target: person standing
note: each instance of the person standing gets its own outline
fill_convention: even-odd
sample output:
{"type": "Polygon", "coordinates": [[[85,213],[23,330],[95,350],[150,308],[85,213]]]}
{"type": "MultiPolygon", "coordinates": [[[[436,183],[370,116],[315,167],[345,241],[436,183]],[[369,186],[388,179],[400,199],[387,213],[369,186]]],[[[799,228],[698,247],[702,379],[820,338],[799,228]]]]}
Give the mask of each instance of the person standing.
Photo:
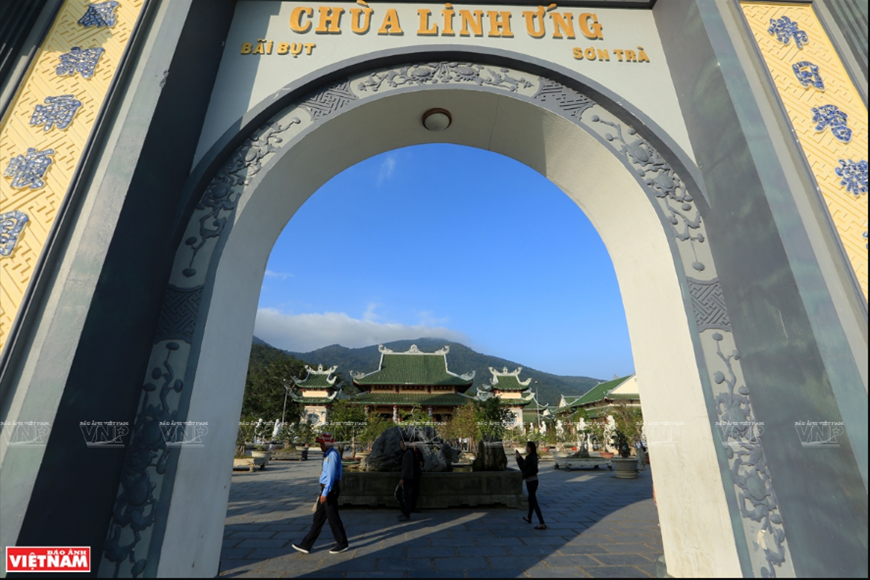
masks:
{"type": "Polygon", "coordinates": [[[526,484],[528,494],[529,508],[528,516],[522,519],[530,524],[533,511],[534,511],[540,524],[534,528],[538,530],[543,530],[547,529],[536,497],[536,493],[538,486],[538,457],[536,451],[536,443],[529,441],[526,445],[527,456],[523,458],[519,451],[515,451],[516,460],[526,484]]]}
{"type": "Polygon", "coordinates": [[[416,459],[413,452],[406,442],[402,439],[401,446],[402,452],[403,450],[401,473],[396,495],[398,500],[401,513],[399,517],[399,521],[409,521],[413,503],[414,487],[416,483],[414,480],[416,459]]]}
{"type": "Polygon", "coordinates": [[[411,506],[411,511],[414,513],[419,513],[417,506],[422,480],[422,474],[424,463],[424,457],[422,452],[417,445],[413,445],[411,449],[414,455],[414,475],[413,479],[414,483],[412,491],[411,506]]]}
{"type": "Polygon", "coordinates": [[[322,473],[319,481],[321,490],[313,519],[312,526],[308,534],[299,545],[291,544],[294,549],[307,555],[313,547],[323,527],[324,523],[328,520],[335,542],[335,546],[329,550],[329,554],[338,554],[348,550],[348,540],[338,510],[338,499],[340,492],[340,481],[342,477],[341,457],[334,447],[334,438],[330,433],[324,432],[315,441],[320,444],[323,455],[322,473]]]}

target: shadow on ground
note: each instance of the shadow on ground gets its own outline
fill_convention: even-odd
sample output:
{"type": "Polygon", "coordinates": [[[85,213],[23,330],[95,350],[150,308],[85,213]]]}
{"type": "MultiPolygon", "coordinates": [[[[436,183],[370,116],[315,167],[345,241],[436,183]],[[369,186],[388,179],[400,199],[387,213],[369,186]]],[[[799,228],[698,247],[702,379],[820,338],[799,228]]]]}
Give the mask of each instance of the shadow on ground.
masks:
{"type": "Polygon", "coordinates": [[[380,578],[456,577],[655,577],[655,560],[662,552],[657,513],[652,498],[652,482],[649,469],[636,480],[619,480],[610,471],[558,471],[551,463],[541,462],[539,497],[548,529],[540,532],[522,520],[524,510],[493,508],[426,510],[404,523],[397,522],[398,509],[343,508],[341,512],[351,549],[340,555],[327,554],[333,541],[327,524],[311,554],[305,555],[294,551],[290,544],[301,541],[310,527],[313,505],[318,493],[319,460],[304,462],[272,462],[265,471],[233,474],[220,567],[222,577],[380,578]]]}

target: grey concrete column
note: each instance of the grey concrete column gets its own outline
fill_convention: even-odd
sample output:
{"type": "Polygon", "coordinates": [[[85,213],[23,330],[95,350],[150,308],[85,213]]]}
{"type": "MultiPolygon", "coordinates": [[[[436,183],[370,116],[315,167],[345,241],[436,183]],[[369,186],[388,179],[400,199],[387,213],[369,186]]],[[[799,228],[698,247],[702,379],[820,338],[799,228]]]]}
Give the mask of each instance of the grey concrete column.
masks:
{"type": "Polygon", "coordinates": [[[83,419],[132,422],[162,296],[177,240],[173,240],[174,220],[189,171],[234,5],[231,0],[153,0],[132,50],[127,75],[111,98],[109,112],[87,157],[83,179],[72,193],[69,226],[59,231],[31,310],[34,314],[25,323],[4,374],[0,418],[5,421],[47,420],[52,426],[44,446],[0,447],[0,507],[4,516],[0,536],[1,545],[57,545],[90,546],[97,562],[106,536],[125,455],[123,449],[88,449],[78,424],[83,419]]]}
{"type": "Polygon", "coordinates": [[[657,3],[654,11],[686,123],[713,209],[707,222],[723,289],[757,418],[763,425],[763,441],[796,572],[799,576],[831,575],[860,576],[867,572],[867,339],[866,304],[862,305],[849,285],[829,231],[820,226],[809,205],[815,202],[810,180],[795,154],[794,144],[777,115],[782,114],[763,93],[759,73],[741,41],[742,23],[736,2],[683,0],[657,3]],[[844,422],[846,434],[833,449],[803,447],[794,423],[806,420],[844,422]]]}

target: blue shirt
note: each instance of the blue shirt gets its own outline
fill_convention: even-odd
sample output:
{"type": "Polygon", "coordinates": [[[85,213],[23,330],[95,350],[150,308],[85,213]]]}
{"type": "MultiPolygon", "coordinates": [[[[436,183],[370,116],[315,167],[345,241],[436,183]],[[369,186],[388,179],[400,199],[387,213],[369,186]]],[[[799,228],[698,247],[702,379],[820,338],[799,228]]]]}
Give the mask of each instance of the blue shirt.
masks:
{"type": "Polygon", "coordinates": [[[340,455],[334,447],[329,447],[324,456],[322,466],[322,471],[319,482],[324,486],[321,495],[326,496],[331,492],[334,486],[335,482],[340,481],[342,477],[342,468],[340,455]]]}

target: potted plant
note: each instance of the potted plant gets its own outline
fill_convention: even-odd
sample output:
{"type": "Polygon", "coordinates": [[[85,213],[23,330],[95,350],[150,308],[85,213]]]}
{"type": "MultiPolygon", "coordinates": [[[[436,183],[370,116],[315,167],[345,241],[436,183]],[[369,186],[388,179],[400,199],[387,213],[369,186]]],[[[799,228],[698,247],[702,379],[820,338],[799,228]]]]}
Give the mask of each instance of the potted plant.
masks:
{"type": "Polygon", "coordinates": [[[548,425],[547,433],[543,434],[541,445],[541,451],[544,453],[548,453],[551,449],[555,449],[557,445],[558,441],[558,435],[554,426],[548,425]]]}
{"type": "Polygon", "coordinates": [[[606,431],[606,424],[603,422],[595,419],[587,423],[587,440],[591,441],[593,445],[593,449],[598,449],[600,458],[610,460],[614,455],[612,452],[608,451],[605,445],[606,439],[605,433],[606,431]]]}
{"type": "Polygon", "coordinates": [[[613,444],[619,453],[619,457],[613,457],[611,460],[616,477],[626,479],[637,477],[637,457],[630,457],[631,453],[630,441],[626,433],[619,429],[614,432],[612,439],[613,444]]]}
{"type": "Polygon", "coordinates": [[[244,458],[246,455],[246,434],[240,421],[235,448],[235,452],[234,454],[235,458],[244,458]]]}
{"type": "Polygon", "coordinates": [[[612,442],[620,457],[611,460],[617,478],[637,478],[638,458],[631,456],[636,441],[640,439],[640,430],[641,420],[640,410],[634,407],[630,408],[623,403],[615,409],[614,416],[616,428],[612,436],[612,442]]]}
{"type": "Polygon", "coordinates": [[[256,423],[252,417],[245,417],[240,420],[236,444],[236,451],[235,455],[241,457],[245,457],[247,449],[253,449],[255,445],[253,442],[256,436],[256,423]]]}
{"type": "Polygon", "coordinates": [[[304,419],[300,419],[300,421],[293,426],[293,443],[297,451],[305,451],[309,446],[313,444],[316,437],[316,433],[314,428],[308,420],[304,419]]]}
{"type": "Polygon", "coordinates": [[[509,431],[509,437],[513,447],[513,450],[518,450],[523,451],[525,447],[525,443],[528,439],[527,440],[526,434],[522,427],[516,426],[509,431]]]}
{"type": "MultiPolygon", "coordinates": [[[[534,442],[538,448],[542,447],[544,436],[541,432],[531,427],[529,431],[526,435],[526,440],[529,441],[534,442]]],[[[525,454],[525,449],[523,445],[523,448],[520,450],[522,454],[525,454]]]]}

